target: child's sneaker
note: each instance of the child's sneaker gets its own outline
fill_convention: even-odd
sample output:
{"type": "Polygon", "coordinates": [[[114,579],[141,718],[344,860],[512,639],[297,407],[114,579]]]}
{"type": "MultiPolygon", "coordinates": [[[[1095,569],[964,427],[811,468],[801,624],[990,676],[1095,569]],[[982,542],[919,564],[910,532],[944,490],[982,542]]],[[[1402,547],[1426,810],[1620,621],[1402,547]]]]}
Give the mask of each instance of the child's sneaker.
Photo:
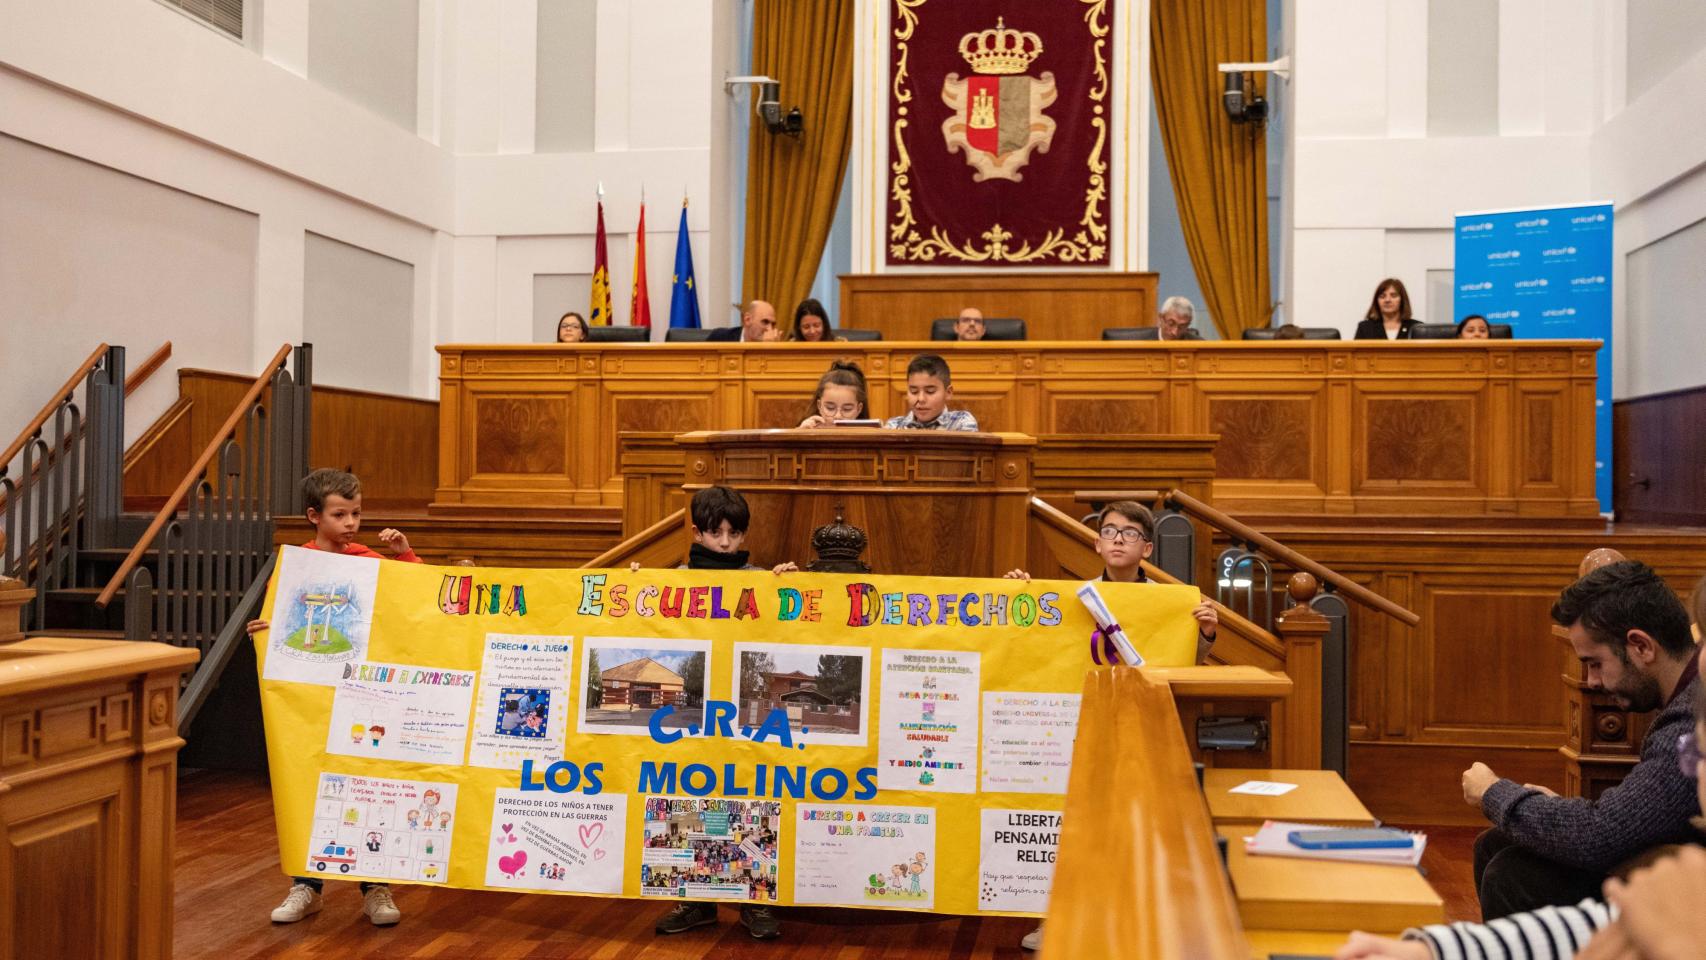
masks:
{"type": "Polygon", "coordinates": [[[299,921],[321,909],[321,894],[305,883],[294,883],[283,902],[271,912],[271,920],[276,923],[291,923],[299,921]]]}
{"type": "Polygon", "coordinates": [[[389,886],[381,884],[370,887],[364,894],[364,912],[375,926],[386,926],[396,924],[400,919],[401,914],[394,902],[389,886]]]}
{"type": "Polygon", "coordinates": [[[1021,946],[1024,950],[1031,951],[1035,951],[1040,950],[1043,938],[1043,926],[1040,924],[1035,930],[1025,936],[1021,941],[1021,946]]]}
{"type": "Polygon", "coordinates": [[[697,902],[684,902],[679,904],[657,922],[655,929],[656,933],[662,935],[682,933],[700,926],[715,924],[717,920],[716,904],[697,902]]]}
{"type": "Polygon", "coordinates": [[[761,940],[775,939],[781,936],[780,921],[773,908],[767,905],[757,904],[742,905],[740,913],[740,922],[746,927],[753,938],[761,940]]]}

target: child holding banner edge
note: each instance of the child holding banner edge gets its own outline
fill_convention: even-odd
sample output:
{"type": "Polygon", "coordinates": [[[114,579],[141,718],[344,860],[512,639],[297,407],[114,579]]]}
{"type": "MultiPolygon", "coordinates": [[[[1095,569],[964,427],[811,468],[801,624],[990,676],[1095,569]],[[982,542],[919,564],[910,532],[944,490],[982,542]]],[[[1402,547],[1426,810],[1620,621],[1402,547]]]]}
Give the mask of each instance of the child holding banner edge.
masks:
{"type": "MultiPolygon", "coordinates": [[[[1106,564],[1100,580],[1105,582],[1141,583],[1149,581],[1141,565],[1152,553],[1154,548],[1154,521],[1152,513],[1141,504],[1127,500],[1108,503],[1097,515],[1093,525],[1097,531],[1096,551],[1106,564]]],[[[1196,661],[1203,664],[1213,644],[1218,626],[1218,615],[1213,603],[1205,598],[1191,611],[1199,626],[1196,661]]],[[[1040,950],[1044,928],[1040,925],[1022,939],[1021,946],[1028,951],[1040,950]]],[[[1025,570],[1015,569],[1004,574],[1005,578],[1029,581],[1032,576],[1025,570]]]]}
{"type": "MultiPolygon", "coordinates": [[[[306,518],[315,530],[314,539],[303,545],[305,549],[319,550],[353,557],[382,558],[381,554],[355,541],[361,523],[361,487],[359,478],[350,472],[327,468],[311,471],[302,482],[306,518]]],[[[269,915],[274,923],[293,923],[320,911],[324,880],[316,877],[294,876],[285,900],[269,915]]],[[[363,881],[358,885],[364,898],[363,911],[375,926],[395,925],[401,918],[388,884],[363,881]]],[[[379,533],[379,538],[392,552],[394,559],[404,562],[421,563],[402,531],[387,527],[379,533]]],[[[247,631],[251,636],[270,628],[268,620],[256,619],[247,623],[247,631]]]]}
{"type": "MultiPolygon", "coordinates": [[[[750,571],[765,569],[749,562],[749,554],[743,548],[750,521],[750,510],[743,495],[727,486],[710,486],[695,493],[689,505],[694,537],[688,560],[679,569],[745,570],[750,571]]],[[[708,902],[690,901],[678,904],[657,921],[654,932],[659,935],[674,934],[717,923],[717,904],[708,902]]],[[[780,919],[775,908],[763,903],[743,903],[740,908],[740,922],[755,940],[778,939],[781,935],[780,919]]],[[[794,562],[783,562],[770,569],[778,575],[799,570],[794,562]]]]}

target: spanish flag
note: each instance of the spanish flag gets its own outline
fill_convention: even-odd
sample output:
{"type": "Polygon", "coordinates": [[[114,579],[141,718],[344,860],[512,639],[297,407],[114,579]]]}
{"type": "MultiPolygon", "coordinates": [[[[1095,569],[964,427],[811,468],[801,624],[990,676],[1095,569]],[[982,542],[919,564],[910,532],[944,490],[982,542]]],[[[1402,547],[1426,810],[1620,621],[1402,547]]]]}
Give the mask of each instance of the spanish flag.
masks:
{"type": "Polygon", "coordinates": [[[601,199],[597,206],[597,224],[595,244],[595,263],[592,281],[591,298],[588,320],[589,325],[610,325],[612,316],[612,308],[606,236],[601,199]]]}
{"type": "Polygon", "coordinates": [[[643,198],[641,202],[635,252],[634,281],[631,299],[630,326],[651,327],[648,287],[646,275],[645,230],[645,208],[643,198]]]}

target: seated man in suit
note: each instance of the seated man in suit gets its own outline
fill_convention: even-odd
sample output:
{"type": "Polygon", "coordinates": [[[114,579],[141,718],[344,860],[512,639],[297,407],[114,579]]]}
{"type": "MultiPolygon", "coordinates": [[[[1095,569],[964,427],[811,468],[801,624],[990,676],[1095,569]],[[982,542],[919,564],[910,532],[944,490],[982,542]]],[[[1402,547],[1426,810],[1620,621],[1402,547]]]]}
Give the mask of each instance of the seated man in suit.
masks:
{"type": "Polygon", "coordinates": [[[756,299],[749,302],[743,310],[741,326],[718,328],[707,337],[708,341],[723,342],[768,342],[781,340],[781,332],[777,325],[774,307],[768,302],[756,299]]]}
{"type": "Polygon", "coordinates": [[[1493,827],[1476,839],[1473,870],[1485,921],[1550,905],[1573,904],[1597,894],[1611,869],[1657,846],[1691,841],[1696,835],[1689,821],[1701,811],[1689,776],[1679,768],[1679,737],[1693,728],[1693,704],[1701,688],[1688,613],[1666,583],[1645,563],[1613,562],[1584,576],[1562,593],[1550,612],[1554,621],[1568,629],[1571,646],[1586,669],[1589,688],[1610,693],[1621,708],[1641,712],[1658,710],[1641,747],[1641,758],[1618,786],[1606,790],[1597,800],[1558,797],[1548,789],[1500,778],[1483,763],[1476,763],[1461,777],[1465,801],[1480,808],[1493,827]]]}
{"type": "Polygon", "coordinates": [[[1190,300],[1181,296],[1174,296],[1168,298],[1163,304],[1158,316],[1157,330],[1159,340],[1201,340],[1201,334],[1192,327],[1194,316],[1194,306],[1190,300]]]}

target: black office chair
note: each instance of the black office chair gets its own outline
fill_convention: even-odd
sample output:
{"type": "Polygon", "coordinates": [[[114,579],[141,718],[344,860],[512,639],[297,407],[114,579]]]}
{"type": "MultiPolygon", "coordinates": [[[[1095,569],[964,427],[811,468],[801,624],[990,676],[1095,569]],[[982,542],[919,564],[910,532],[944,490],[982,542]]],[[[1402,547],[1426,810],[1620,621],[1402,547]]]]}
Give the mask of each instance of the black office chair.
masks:
{"type": "Polygon", "coordinates": [[[879,341],[883,339],[881,331],[873,329],[851,328],[836,328],[832,332],[835,337],[849,342],[858,341],[879,341]]]}
{"type": "Polygon", "coordinates": [[[650,340],[651,331],[650,327],[620,326],[588,326],[587,343],[623,343],[646,342],[650,340]]]}
{"type": "MultiPolygon", "coordinates": [[[[1303,339],[1310,340],[1342,340],[1341,331],[1336,328],[1326,328],[1302,327],[1303,339]]],[[[1244,330],[1241,335],[1243,340],[1260,341],[1277,340],[1278,328],[1270,327],[1244,330]]]]}
{"type": "Polygon", "coordinates": [[[1117,327],[1103,328],[1102,339],[1110,341],[1154,341],[1159,340],[1159,328],[1154,326],[1143,327],[1117,327]]]}
{"type": "MultiPolygon", "coordinates": [[[[1444,340],[1457,339],[1457,325],[1452,323],[1433,324],[1423,323],[1412,329],[1411,340],[1444,340]]],[[[1489,324],[1489,339],[1512,339],[1512,328],[1510,324],[1489,324]]]]}
{"type": "MultiPolygon", "coordinates": [[[[988,318],[984,320],[985,328],[984,340],[1021,341],[1028,339],[1025,320],[1015,318],[988,318]]],[[[956,318],[939,318],[932,322],[930,339],[934,341],[954,341],[958,339],[955,330],[956,318]]]]}
{"type": "Polygon", "coordinates": [[[707,342],[713,332],[713,328],[676,328],[672,327],[666,331],[665,342],[674,343],[698,343],[707,342]]]}

